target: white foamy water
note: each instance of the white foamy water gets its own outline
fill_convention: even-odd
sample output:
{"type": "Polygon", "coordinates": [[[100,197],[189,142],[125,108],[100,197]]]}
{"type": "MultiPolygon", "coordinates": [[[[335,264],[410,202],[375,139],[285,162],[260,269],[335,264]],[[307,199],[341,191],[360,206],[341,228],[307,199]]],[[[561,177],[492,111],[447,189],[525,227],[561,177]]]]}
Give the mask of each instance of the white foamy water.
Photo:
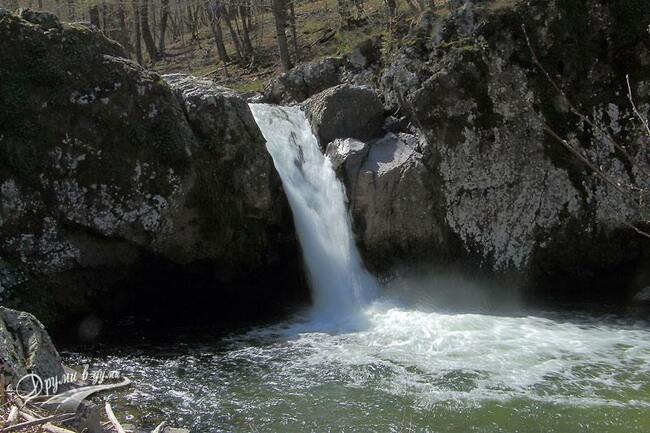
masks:
{"type": "Polygon", "coordinates": [[[456,432],[557,432],[644,433],[650,430],[650,331],[647,323],[634,323],[567,314],[544,317],[528,316],[512,317],[472,314],[453,314],[406,309],[383,302],[365,307],[366,324],[363,328],[336,333],[319,331],[308,317],[256,329],[211,343],[202,342],[188,345],[180,353],[178,345],[95,359],[77,358],[69,361],[118,370],[135,381],[134,387],[115,399],[116,404],[127,400],[137,411],[126,405],[119,412],[126,414],[135,413],[138,422],[154,426],[164,414],[174,413],[178,422],[194,431],[229,432],[456,432]]]}
{"type": "Polygon", "coordinates": [[[291,207],[312,291],[314,310],[320,318],[334,320],[356,313],[365,304],[375,296],[377,290],[374,278],[364,269],[353,238],[345,200],[345,193],[342,185],[336,177],[330,161],[322,153],[304,113],[300,107],[284,107],[262,104],[251,104],[250,108],[267,142],[267,148],[273,159],[276,168],[280,176],[291,207]]]}

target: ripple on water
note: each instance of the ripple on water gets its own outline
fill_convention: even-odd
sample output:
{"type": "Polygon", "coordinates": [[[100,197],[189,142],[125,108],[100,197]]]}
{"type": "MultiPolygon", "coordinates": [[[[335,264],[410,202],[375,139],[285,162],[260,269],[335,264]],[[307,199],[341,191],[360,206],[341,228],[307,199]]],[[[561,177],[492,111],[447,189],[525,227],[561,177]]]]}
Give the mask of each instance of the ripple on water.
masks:
{"type": "Polygon", "coordinates": [[[306,315],[282,324],[258,328],[205,345],[184,348],[181,354],[171,346],[136,354],[90,356],[67,354],[69,363],[90,363],[96,368],[118,369],[137,383],[132,388],[110,398],[139,425],[150,427],[167,417],[196,431],[333,432],[346,431],[531,432],[545,431],[650,432],[650,330],[644,324],[632,325],[586,318],[582,320],[527,316],[519,317],[423,312],[376,304],[365,311],[363,317],[336,324],[310,321],[306,315]]]}

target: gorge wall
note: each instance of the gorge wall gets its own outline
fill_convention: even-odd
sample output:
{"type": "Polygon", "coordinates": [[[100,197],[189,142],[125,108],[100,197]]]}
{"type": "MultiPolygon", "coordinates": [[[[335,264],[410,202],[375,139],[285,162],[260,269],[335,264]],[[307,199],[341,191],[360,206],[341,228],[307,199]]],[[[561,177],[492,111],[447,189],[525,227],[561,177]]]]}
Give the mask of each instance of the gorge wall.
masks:
{"type": "Polygon", "coordinates": [[[278,279],[278,290],[295,291],[301,274],[291,220],[280,182],[264,142],[245,101],[235,93],[204,80],[179,75],[162,78],[125,59],[121,47],[91,27],[81,24],[63,24],[50,14],[24,11],[18,16],[0,12],[0,286],[1,302],[31,311],[48,324],[79,315],[122,311],[131,306],[160,304],[182,312],[182,306],[202,305],[216,318],[232,311],[235,299],[255,310],[257,304],[267,309],[278,279]],[[248,297],[240,296],[244,286],[248,297]]]}
{"type": "Polygon", "coordinates": [[[340,123],[337,136],[321,136],[322,145],[333,158],[347,187],[358,240],[372,269],[383,272],[396,266],[432,263],[461,263],[462,268],[549,296],[608,297],[622,299],[648,283],[649,240],[636,229],[648,231],[650,171],[650,136],[629,101],[626,77],[629,73],[633,98],[643,118],[647,118],[650,98],[649,34],[650,8],[647,2],[546,0],[542,1],[458,2],[452,16],[439,16],[427,11],[402,39],[401,48],[382,56],[381,42],[368,40],[346,58],[299,67],[269,85],[265,97],[272,100],[304,102],[318,128],[323,106],[342,107],[350,90],[344,84],[315,95],[307,91],[336,83],[363,84],[385,105],[385,126],[378,130],[366,107],[374,107],[372,94],[358,104],[356,122],[350,121],[350,106],[342,117],[357,130],[340,123]],[[287,90],[294,83],[301,83],[298,90],[287,90]],[[367,128],[359,135],[359,124],[367,128]]]}

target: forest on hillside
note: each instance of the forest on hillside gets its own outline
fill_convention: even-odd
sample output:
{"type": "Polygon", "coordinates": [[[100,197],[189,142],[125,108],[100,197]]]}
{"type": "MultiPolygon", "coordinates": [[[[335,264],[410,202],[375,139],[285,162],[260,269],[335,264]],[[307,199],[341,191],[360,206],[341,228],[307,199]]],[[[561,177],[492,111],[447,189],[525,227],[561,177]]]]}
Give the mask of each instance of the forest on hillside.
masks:
{"type": "Polygon", "coordinates": [[[0,6],[10,10],[21,8],[50,11],[58,16],[62,21],[90,23],[121,44],[130,58],[161,72],[190,72],[211,77],[220,81],[227,80],[240,90],[260,90],[262,83],[278,72],[287,70],[298,63],[326,56],[343,54],[365,37],[392,35],[398,26],[428,9],[447,7],[447,0],[305,0],[301,1],[281,0],[0,0],[0,6]]]}

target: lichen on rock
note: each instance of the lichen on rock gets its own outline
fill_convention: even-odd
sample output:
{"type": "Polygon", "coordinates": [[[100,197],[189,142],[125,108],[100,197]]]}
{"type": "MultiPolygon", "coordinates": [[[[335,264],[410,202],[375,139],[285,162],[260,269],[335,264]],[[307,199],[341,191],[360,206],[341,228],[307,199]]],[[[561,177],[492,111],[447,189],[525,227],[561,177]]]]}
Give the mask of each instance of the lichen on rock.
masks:
{"type": "Polygon", "coordinates": [[[162,78],[123,57],[123,49],[90,25],[59,23],[51,15],[23,10],[20,16],[7,14],[0,21],[0,239],[2,303],[27,308],[49,323],[95,311],[101,298],[110,302],[113,294],[144,278],[134,273],[149,261],[163,262],[171,269],[211,268],[206,278],[224,284],[279,265],[282,248],[292,248],[291,223],[282,217],[285,209],[281,184],[245,100],[233,92],[192,76],[162,78]]]}

